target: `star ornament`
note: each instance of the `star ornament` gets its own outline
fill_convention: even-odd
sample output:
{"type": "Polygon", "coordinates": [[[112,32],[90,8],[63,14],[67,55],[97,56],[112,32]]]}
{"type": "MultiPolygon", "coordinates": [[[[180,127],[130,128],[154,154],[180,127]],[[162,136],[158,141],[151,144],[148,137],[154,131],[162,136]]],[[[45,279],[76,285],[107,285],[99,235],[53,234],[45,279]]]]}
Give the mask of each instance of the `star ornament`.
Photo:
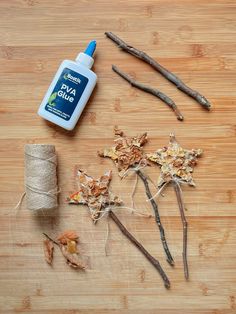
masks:
{"type": "Polygon", "coordinates": [[[105,172],[99,179],[95,179],[87,174],[82,170],[78,170],[77,176],[78,186],[78,191],[74,193],[68,197],[68,204],[78,204],[86,205],[90,208],[91,217],[94,222],[95,223],[103,210],[111,205],[118,206],[122,204],[122,202],[119,197],[115,195],[109,190],[109,186],[112,176],[112,172],[110,171],[105,172]]]}
{"type": "Polygon", "coordinates": [[[158,181],[158,187],[160,187],[164,184],[172,180],[176,179],[191,186],[195,186],[192,176],[192,174],[198,158],[202,153],[202,149],[193,149],[189,150],[181,147],[176,140],[174,134],[170,134],[170,139],[168,147],[165,147],[161,149],[158,149],[155,153],[151,154],[147,154],[147,159],[158,164],[161,168],[161,172],[158,181]]]}
{"type": "Polygon", "coordinates": [[[124,135],[123,131],[115,128],[114,132],[116,137],[114,141],[116,143],[113,147],[105,149],[101,152],[97,153],[102,157],[107,157],[111,158],[114,162],[118,170],[120,177],[124,177],[125,174],[129,168],[135,167],[139,164],[143,163],[147,161],[145,156],[143,152],[143,147],[147,140],[147,133],[144,133],[138,136],[134,137],[128,137],[124,135]]]}

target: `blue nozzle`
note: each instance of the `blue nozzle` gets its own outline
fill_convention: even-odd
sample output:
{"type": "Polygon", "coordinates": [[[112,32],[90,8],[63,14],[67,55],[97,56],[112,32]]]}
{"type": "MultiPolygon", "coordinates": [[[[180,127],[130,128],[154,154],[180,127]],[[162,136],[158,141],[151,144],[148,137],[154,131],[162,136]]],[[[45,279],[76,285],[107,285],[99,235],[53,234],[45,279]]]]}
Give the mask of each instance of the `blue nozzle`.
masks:
{"type": "Polygon", "coordinates": [[[90,42],[86,48],[84,52],[86,54],[92,57],[94,52],[96,48],[96,41],[94,40],[90,42]]]}

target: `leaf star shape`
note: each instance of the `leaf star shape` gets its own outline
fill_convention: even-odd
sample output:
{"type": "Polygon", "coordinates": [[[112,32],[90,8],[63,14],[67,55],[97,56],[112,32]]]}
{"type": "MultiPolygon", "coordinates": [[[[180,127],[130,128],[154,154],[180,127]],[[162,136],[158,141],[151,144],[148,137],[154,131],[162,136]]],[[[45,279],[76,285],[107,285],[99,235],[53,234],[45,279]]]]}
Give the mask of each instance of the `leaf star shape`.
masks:
{"type": "Polygon", "coordinates": [[[90,210],[92,221],[96,222],[102,211],[107,207],[111,205],[120,206],[122,202],[119,197],[115,195],[109,190],[109,186],[112,176],[112,172],[110,171],[105,172],[100,178],[96,179],[88,175],[82,170],[78,170],[77,176],[78,182],[78,186],[79,190],[68,197],[68,204],[80,204],[87,205],[90,210]]]}
{"type": "Polygon", "coordinates": [[[118,170],[120,177],[124,177],[124,176],[129,168],[135,167],[139,164],[147,162],[146,158],[143,152],[143,147],[147,140],[147,133],[144,133],[138,136],[134,137],[128,137],[124,135],[124,132],[116,128],[115,128],[114,132],[116,137],[114,141],[115,142],[115,146],[103,150],[103,152],[98,152],[99,156],[103,157],[107,157],[111,158],[114,162],[118,170]]]}
{"type": "Polygon", "coordinates": [[[158,164],[161,168],[161,172],[158,181],[158,187],[160,187],[164,184],[169,182],[172,180],[176,179],[183,183],[186,183],[191,186],[195,186],[192,175],[194,167],[197,163],[197,159],[202,153],[202,149],[193,149],[189,150],[181,147],[176,140],[174,134],[170,134],[170,139],[168,147],[166,147],[159,149],[154,153],[150,154],[147,154],[147,159],[158,164]]]}

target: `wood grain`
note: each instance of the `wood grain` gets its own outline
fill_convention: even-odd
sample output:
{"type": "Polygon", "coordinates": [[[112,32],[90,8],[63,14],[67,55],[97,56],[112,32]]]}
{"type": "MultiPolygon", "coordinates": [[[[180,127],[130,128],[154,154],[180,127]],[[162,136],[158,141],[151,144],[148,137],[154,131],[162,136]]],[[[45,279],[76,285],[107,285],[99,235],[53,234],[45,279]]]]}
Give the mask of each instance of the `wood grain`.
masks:
{"type": "MultiPolygon", "coordinates": [[[[111,2],[106,0],[87,1],[67,0],[0,0],[0,7],[0,178],[1,219],[0,242],[0,313],[56,313],[111,314],[115,313],[180,314],[236,314],[236,188],[235,152],[236,148],[236,91],[235,58],[236,4],[234,0],[194,1],[177,0],[129,1],[119,0],[111,2]],[[112,188],[129,206],[134,177],[130,176],[121,182],[112,163],[97,156],[96,151],[112,144],[114,124],[119,126],[130,136],[147,130],[150,140],[146,151],[150,151],[167,144],[169,132],[174,131],[181,144],[188,148],[202,148],[204,153],[195,172],[196,189],[184,187],[184,199],[186,203],[189,226],[189,243],[188,247],[190,278],[189,283],[184,280],[182,262],[182,228],[174,193],[170,188],[159,202],[169,244],[177,265],[173,270],[166,262],[155,223],[152,219],[136,216],[124,211],[117,212],[122,221],[148,250],[160,260],[172,283],[172,290],[166,291],[157,273],[142,256],[123,236],[112,222],[109,243],[109,256],[105,257],[106,221],[101,221],[94,227],[85,208],[65,205],[65,199],[69,192],[74,190],[74,166],[78,165],[97,177],[106,169],[114,169],[112,188]],[[74,132],[67,132],[42,120],[36,113],[43,96],[60,62],[64,59],[74,59],[90,39],[97,39],[98,45],[94,69],[99,78],[98,84],[74,132]],[[58,211],[34,215],[23,205],[17,214],[12,210],[24,189],[24,170],[23,149],[25,143],[50,143],[56,146],[59,159],[59,181],[62,191],[60,198],[61,205],[58,211]],[[60,254],[56,254],[52,269],[44,262],[42,246],[42,231],[53,236],[67,228],[79,230],[83,252],[89,256],[90,265],[87,271],[78,273],[68,268],[60,254]],[[211,101],[213,108],[211,112],[207,112],[146,65],[128,54],[122,52],[104,36],[104,31],[112,31],[128,42],[147,52],[180,77],[190,86],[198,90],[211,101]],[[138,80],[157,87],[174,99],[186,118],[183,123],[177,121],[171,110],[151,95],[147,95],[131,87],[114,74],[111,69],[112,62],[138,80]]],[[[151,209],[145,198],[142,184],[138,184],[136,199],[137,207],[148,213],[151,209]]],[[[156,180],[159,169],[153,167],[148,170],[151,179],[156,180]]]]}

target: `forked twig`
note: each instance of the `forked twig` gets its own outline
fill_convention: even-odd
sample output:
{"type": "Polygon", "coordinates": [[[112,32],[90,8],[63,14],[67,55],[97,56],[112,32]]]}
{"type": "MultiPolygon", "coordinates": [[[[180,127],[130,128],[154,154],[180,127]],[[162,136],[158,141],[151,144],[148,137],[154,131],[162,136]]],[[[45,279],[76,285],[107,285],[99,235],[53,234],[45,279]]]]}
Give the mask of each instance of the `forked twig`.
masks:
{"type": "Polygon", "coordinates": [[[166,254],[167,260],[168,263],[172,266],[174,265],[174,261],[170,252],[168,246],[165,235],[164,229],[161,222],[160,215],[159,213],[157,204],[153,198],[149,187],[148,181],[145,175],[139,170],[138,169],[137,174],[140,177],[144,184],[147,197],[150,201],[155,215],[155,219],[160,231],[160,234],[163,247],[166,254]]]}
{"type": "Polygon", "coordinates": [[[161,74],[168,80],[178,87],[178,89],[182,91],[186,94],[194,99],[201,105],[206,109],[209,110],[211,106],[210,102],[202,95],[197,91],[192,89],[185,84],[181,79],[171,72],[164,67],[147,54],[146,53],[131,46],[126,43],[121,39],[117,36],[111,32],[105,32],[105,35],[114,42],[122,49],[127,52],[136,57],[142,60],[148,64],[161,74]]]}
{"type": "Polygon", "coordinates": [[[179,208],[182,222],[183,226],[183,250],[182,254],[183,258],[184,272],[186,280],[190,279],[189,278],[189,274],[187,256],[187,226],[188,226],[184,211],[184,204],[182,198],[181,192],[179,184],[173,181],[174,188],[176,195],[179,208]]]}
{"type": "Polygon", "coordinates": [[[121,222],[118,217],[117,217],[113,211],[109,211],[109,215],[110,217],[115,223],[123,234],[136,246],[139,250],[148,260],[157,270],[162,278],[164,282],[165,287],[168,289],[170,288],[170,282],[167,276],[161,266],[158,260],[153,257],[142,245],[142,244],[137,241],[134,237],[126,228],[121,222]]]}
{"type": "Polygon", "coordinates": [[[135,80],[127,74],[125,73],[116,66],[114,65],[112,65],[112,70],[118,74],[120,76],[127,81],[133,86],[141,90],[151,94],[159,98],[160,99],[172,109],[176,116],[178,120],[183,121],[184,117],[183,116],[179,110],[177,106],[173,100],[165,94],[159,90],[148,86],[141,83],[135,80]]]}

